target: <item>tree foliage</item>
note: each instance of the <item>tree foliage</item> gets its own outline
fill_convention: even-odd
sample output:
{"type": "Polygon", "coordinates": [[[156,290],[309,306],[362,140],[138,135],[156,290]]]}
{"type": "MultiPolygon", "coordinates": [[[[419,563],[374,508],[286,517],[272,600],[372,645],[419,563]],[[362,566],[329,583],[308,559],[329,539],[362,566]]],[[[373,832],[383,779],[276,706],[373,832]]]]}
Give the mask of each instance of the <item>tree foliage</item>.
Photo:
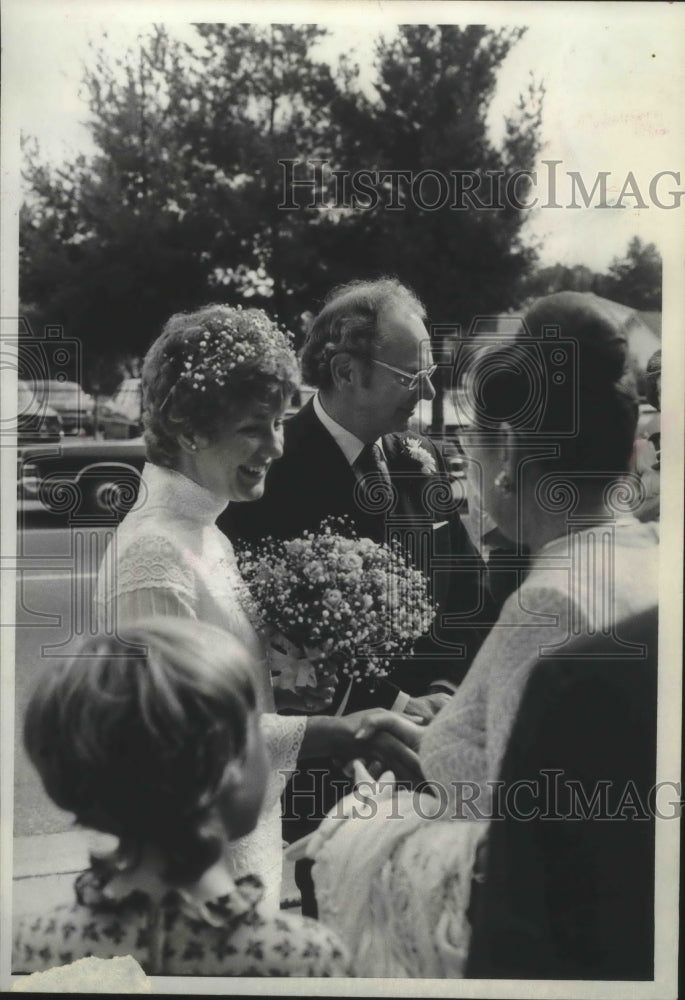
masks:
{"type": "Polygon", "coordinates": [[[496,211],[426,209],[405,189],[401,211],[388,211],[382,199],[373,207],[320,204],[285,212],[281,160],[327,161],[329,169],[351,171],[476,172],[480,178],[532,168],[538,149],[542,89],[533,83],[510,113],[499,146],[490,141],[486,121],[501,64],[520,37],[521,29],[495,31],[482,26],[401,26],[394,37],[376,43],[375,94],[363,93],[353,60],[343,56],[335,67],[319,57],[317,47],[326,33],[316,25],[196,24],[198,45],[188,47],[157,26],[118,60],[94,49],[85,82],[96,155],[49,167],[31,143],[25,143],[26,200],[21,213],[21,298],[34,323],[63,324],[69,336],[79,337],[94,375],[95,357],[114,360],[143,353],[169,314],[215,300],[264,306],[299,333],[302,313],[313,308],[330,288],[353,277],[393,273],[417,289],[434,321],[467,325],[474,314],[511,307],[536,254],[520,237],[526,213],[508,203],[496,211]]]}
{"type": "Polygon", "coordinates": [[[646,311],[660,311],[662,307],[662,259],[654,243],[645,243],[637,236],[630,241],[624,257],[613,261],[608,270],[608,274],[599,282],[600,293],[616,301],[636,309],[646,311]]]}
{"type": "Polygon", "coordinates": [[[378,43],[377,52],[379,104],[374,110],[376,144],[368,154],[378,169],[411,171],[414,178],[426,171],[423,193],[417,189],[406,199],[404,211],[390,212],[380,205],[372,221],[365,271],[391,271],[414,287],[427,304],[431,320],[468,326],[475,315],[500,311],[511,305],[517,284],[535,260],[535,250],[525,246],[520,236],[526,213],[489,186],[491,181],[517,170],[532,170],[538,150],[542,92],[534,83],[507,120],[504,140],[498,148],[489,140],[486,120],[501,64],[523,33],[523,29],[494,31],[484,26],[410,26],[403,26],[394,40],[378,43]],[[457,196],[458,177],[474,174],[485,183],[475,202],[457,196]],[[430,192],[432,173],[449,179],[449,198],[434,210],[426,206],[438,201],[437,180],[430,192]],[[471,207],[480,203],[500,203],[493,211],[471,207]]]}
{"type": "Polygon", "coordinates": [[[541,296],[568,290],[585,292],[590,291],[637,310],[646,311],[660,311],[662,304],[662,259],[654,243],[645,244],[637,237],[633,237],[629,243],[624,257],[614,259],[606,273],[596,272],[583,265],[566,266],[559,263],[532,272],[521,284],[521,294],[525,302],[541,296]]]}

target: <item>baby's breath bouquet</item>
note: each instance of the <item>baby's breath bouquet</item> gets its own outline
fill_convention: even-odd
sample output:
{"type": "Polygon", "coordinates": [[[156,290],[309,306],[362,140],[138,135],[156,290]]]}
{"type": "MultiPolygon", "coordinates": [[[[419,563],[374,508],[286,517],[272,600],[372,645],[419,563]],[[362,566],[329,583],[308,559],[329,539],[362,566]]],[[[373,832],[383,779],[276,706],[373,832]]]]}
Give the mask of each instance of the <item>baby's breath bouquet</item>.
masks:
{"type": "Polygon", "coordinates": [[[409,654],[416,640],[429,629],[435,614],[424,574],[412,567],[398,545],[379,544],[370,539],[357,537],[345,519],[329,517],[319,528],[290,541],[267,540],[256,547],[248,547],[238,552],[241,573],[250,592],[259,623],[266,631],[280,635],[310,656],[323,655],[336,665],[339,674],[357,682],[366,681],[371,684],[388,674],[392,659],[409,654]]]}

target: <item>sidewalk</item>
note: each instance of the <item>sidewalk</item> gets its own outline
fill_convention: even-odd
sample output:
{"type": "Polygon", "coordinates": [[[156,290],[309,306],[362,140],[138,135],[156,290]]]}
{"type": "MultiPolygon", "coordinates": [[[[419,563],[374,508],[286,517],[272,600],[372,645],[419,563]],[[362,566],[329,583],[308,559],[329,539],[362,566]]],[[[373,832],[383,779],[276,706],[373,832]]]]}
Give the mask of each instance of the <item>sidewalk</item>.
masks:
{"type": "MultiPolygon", "coordinates": [[[[110,850],[116,843],[116,839],[105,834],[82,830],[71,830],[66,832],[39,834],[15,837],[14,846],[13,912],[14,917],[28,913],[43,913],[60,904],[74,901],[73,884],[76,875],[88,867],[90,850],[110,850]]],[[[282,903],[288,903],[290,912],[299,912],[299,893],[294,883],[293,866],[285,862],[283,876],[282,903]]]]}

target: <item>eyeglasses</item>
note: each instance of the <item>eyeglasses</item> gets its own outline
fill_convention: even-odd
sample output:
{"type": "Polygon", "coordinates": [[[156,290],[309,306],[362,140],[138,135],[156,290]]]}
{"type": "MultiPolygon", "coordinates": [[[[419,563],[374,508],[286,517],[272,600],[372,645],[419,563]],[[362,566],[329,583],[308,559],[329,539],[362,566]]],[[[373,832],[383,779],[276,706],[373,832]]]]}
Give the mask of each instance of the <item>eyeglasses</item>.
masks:
{"type": "Polygon", "coordinates": [[[420,382],[424,379],[430,380],[436,371],[438,366],[434,364],[427,368],[414,373],[410,373],[384,362],[374,358],[368,359],[374,364],[384,367],[394,373],[399,384],[409,390],[415,389],[420,382]]]}

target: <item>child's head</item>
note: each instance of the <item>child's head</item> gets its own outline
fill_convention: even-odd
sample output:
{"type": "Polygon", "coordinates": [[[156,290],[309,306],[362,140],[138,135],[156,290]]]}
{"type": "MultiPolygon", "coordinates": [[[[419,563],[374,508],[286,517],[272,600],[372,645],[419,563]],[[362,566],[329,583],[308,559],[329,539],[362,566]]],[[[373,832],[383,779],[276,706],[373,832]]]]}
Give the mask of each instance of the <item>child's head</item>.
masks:
{"type": "Polygon", "coordinates": [[[167,878],[181,882],[199,876],[220,854],[220,842],[205,831],[217,815],[230,839],[243,836],[255,827],[264,795],[268,769],[265,750],[258,725],[252,676],[255,667],[247,651],[234,637],[214,627],[192,621],[165,618],[130,624],[119,637],[105,636],[85,639],[75,656],[46,670],[32,696],[25,717],[24,742],[49,794],[58,806],[75,814],[78,823],[119,836],[123,853],[135,857],[143,848],[154,847],[167,858],[167,878]]]}

